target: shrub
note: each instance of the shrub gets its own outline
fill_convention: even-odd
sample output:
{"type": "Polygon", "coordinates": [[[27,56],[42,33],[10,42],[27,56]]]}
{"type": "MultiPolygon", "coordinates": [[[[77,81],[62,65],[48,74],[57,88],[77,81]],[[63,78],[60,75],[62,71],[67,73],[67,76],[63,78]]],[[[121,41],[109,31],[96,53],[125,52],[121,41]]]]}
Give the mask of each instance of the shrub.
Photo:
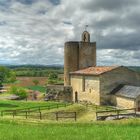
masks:
{"type": "Polygon", "coordinates": [[[20,88],[18,91],[18,94],[17,95],[22,99],[28,98],[27,97],[27,92],[24,88],[20,88]]]}
{"type": "Polygon", "coordinates": [[[9,91],[10,94],[14,94],[20,97],[20,99],[23,99],[27,98],[28,95],[26,89],[25,89],[21,87],[12,86],[9,91]]]}
{"type": "Polygon", "coordinates": [[[57,73],[53,72],[51,73],[50,73],[47,80],[46,85],[49,84],[63,84],[63,80],[60,78],[59,78],[57,73]]]}
{"type": "Polygon", "coordinates": [[[33,82],[36,86],[37,85],[39,84],[39,81],[36,79],[34,79],[33,82]]]}

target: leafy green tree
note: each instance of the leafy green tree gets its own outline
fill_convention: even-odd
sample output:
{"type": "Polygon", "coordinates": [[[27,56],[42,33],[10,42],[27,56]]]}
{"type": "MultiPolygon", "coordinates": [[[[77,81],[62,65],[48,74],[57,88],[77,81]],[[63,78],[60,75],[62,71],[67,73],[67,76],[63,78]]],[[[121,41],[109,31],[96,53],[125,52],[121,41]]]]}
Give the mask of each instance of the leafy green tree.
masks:
{"type": "Polygon", "coordinates": [[[6,81],[10,74],[9,75],[10,70],[8,68],[1,66],[0,67],[0,79],[1,83],[6,82],[6,81]]]}
{"type": "Polygon", "coordinates": [[[15,82],[16,80],[16,73],[14,71],[10,71],[9,73],[9,77],[7,78],[7,82],[15,82]]]}
{"type": "Polygon", "coordinates": [[[53,84],[57,83],[58,77],[57,73],[53,72],[50,72],[47,80],[47,84],[53,84]]]}
{"type": "Polygon", "coordinates": [[[15,82],[16,80],[16,73],[13,71],[12,71],[8,68],[1,66],[0,67],[0,84],[2,84],[4,82],[15,82]]]}
{"type": "Polygon", "coordinates": [[[24,99],[27,98],[28,94],[26,89],[25,89],[21,87],[13,86],[9,89],[9,93],[12,94],[16,95],[20,97],[20,99],[24,99]]]}
{"type": "Polygon", "coordinates": [[[48,78],[49,79],[57,79],[58,77],[57,73],[53,72],[50,72],[48,78]]]}
{"type": "Polygon", "coordinates": [[[39,84],[39,80],[35,79],[34,78],[33,82],[36,86],[37,85],[39,84]]]}

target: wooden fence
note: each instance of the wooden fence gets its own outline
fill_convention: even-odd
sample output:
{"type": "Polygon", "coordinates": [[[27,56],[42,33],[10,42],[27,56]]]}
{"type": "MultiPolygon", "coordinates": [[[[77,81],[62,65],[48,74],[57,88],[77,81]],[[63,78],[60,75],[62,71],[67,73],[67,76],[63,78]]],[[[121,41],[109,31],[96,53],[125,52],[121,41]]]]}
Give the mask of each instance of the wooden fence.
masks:
{"type": "Polygon", "coordinates": [[[34,107],[26,108],[22,109],[10,110],[3,110],[1,111],[1,115],[2,117],[6,115],[12,115],[14,119],[15,116],[25,116],[26,119],[31,116],[33,116],[37,115],[39,118],[41,120],[43,116],[42,111],[45,110],[53,109],[62,107],[66,107],[72,104],[55,104],[53,105],[42,106],[34,107]],[[36,115],[33,114],[34,112],[35,114],[36,115]]]}
{"type": "Polygon", "coordinates": [[[71,118],[75,120],[76,121],[77,120],[77,116],[76,112],[56,112],[56,118],[57,122],[60,118],[68,119],[66,118],[71,118]]]}
{"type": "Polygon", "coordinates": [[[136,108],[132,108],[130,109],[118,109],[110,110],[96,111],[96,120],[104,120],[108,117],[114,117],[115,119],[119,119],[120,116],[125,116],[123,117],[128,116],[132,116],[136,117],[137,116],[136,112],[136,108]]]}

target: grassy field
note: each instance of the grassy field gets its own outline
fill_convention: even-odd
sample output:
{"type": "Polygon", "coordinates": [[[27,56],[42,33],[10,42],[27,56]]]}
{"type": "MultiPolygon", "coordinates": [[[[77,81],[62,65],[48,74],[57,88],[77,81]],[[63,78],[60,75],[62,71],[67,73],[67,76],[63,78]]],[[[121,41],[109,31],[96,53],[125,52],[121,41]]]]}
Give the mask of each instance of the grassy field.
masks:
{"type": "Polygon", "coordinates": [[[33,80],[38,80],[39,81],[39,85],[44,86],[46,84],[47,78],[48,77],[17,77],[17,80],[20,81],[16,84],[20,86],[26,86],[24,87],[29,86],[34,86],[33,80]]]}
{"type": "Polygon", "coordinates": [[[29,86],[25,87],[31,90],[38,91],[44,93],[46,92],[46,88],[42,86],[29,86]]]}
{"type": "Polygon", "coordinates": [[[21,109],[33,107],[42,106],[52,105],[57,104],[62,104],[64,103],[52,102],[39,101],[41,102],[37,101],[17,101],[3,100],[5,101],[1,100],[0,103],[0,111],[3,110],[7,110],[11,109],[9,110],[14,109],[21,109]]]}
{"type": "MultiPolygon", "coordinates": [[[[127,119],[115,121],[106,121],[102,122],[98,121],[99,122],[95,121],[95,110],[98,109],[104,109],[107,107],[100,107],[96,108],[96,106],[90,106],[88,107],[84,105],[78,104],[74,104],[69,106],[56,109],[57,108],[54,109],[46,110],[48,114],[49,119],[42,119],[42,120],[31,118],[25,119],[25,117],[4,117],[6,116],[0,117],[0,140],[139,140],[140,138],[140,119],[131,119],[127,120],[127,119]],[[77,117],[77,121],[71,120],[73,119],[67,120],[63,121],[65,120],[56,121],[51,115],[49,117],[49,113],[55,112],[58,111],[76,111],[78,116],[77,117]]],[[[10,109],[21,108],[32,107],[57,104],[57,102],[49,102],[19,101],[0,101],[0,110],[10,109]]],[[[107,109],[111,109],[110,107],[107,109]]]]}
{"type": "Polygon", "coordinates": [[[3,140],[54,140],[139,140],[140,138],[140,121],[136,120],[126,121],[128,120],[121,122],[122,121],[116,122],[93,122],[89,124],[90,123],[41,123],[43,122],[28,123],[15,121],[4,120],[0,120],[0,139],[3,140]]]}

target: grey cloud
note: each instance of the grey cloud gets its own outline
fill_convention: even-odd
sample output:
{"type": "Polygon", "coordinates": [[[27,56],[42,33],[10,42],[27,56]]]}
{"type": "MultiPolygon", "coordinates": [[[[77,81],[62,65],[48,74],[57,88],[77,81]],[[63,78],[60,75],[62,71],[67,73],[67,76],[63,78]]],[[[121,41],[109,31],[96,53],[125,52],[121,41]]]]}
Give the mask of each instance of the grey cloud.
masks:
{"type": "Polygon", "coordinates": [[[140,65],[139,60],[140,60],[139,56],[140,44],[139,38],[140,34],[139,20],[139,11],[140,7],[137,0],[114,0],[116,1],[110,0],[76,0],[78,1],[72,0],[29,0],[11,0],[7,1],[5,5],[0,5],[0,30],[1,34],[0,39],[0,63],[4,60],[9,63],[23,64],[63,64],[63,49],[65,41],[76,40],[81,40],[81,34],[84,29],[84,25],[89,24],[89,28],[88,29],[91,34],[91,41],[97,41],[97,57],[99,65],[115,65],[113,64],[122,65],[140,65]]]}
{"type": "Polygon", "coordinates": [[[102,10],[113,11],[117,11],[127,8],[127,7],[139,4],[139,0],[87,0],[87,4],[86,2],[84,6],[83,4],[83,8],[84,8],[88,10],[95,11],[97,10],[98,11],[102,10]]]}
{"type": "Polygon", "coordinates": [[[140,46],[139,33],[133,33],[125,35],[126,34],[121,33],[117,33],[115,34],[111,34],[107,36],[104,36],[100,37],[98,41],[99,43],[98,49],[112,49],[110,48],[115,49],[130,50],[140,50],[140,46]]]}

